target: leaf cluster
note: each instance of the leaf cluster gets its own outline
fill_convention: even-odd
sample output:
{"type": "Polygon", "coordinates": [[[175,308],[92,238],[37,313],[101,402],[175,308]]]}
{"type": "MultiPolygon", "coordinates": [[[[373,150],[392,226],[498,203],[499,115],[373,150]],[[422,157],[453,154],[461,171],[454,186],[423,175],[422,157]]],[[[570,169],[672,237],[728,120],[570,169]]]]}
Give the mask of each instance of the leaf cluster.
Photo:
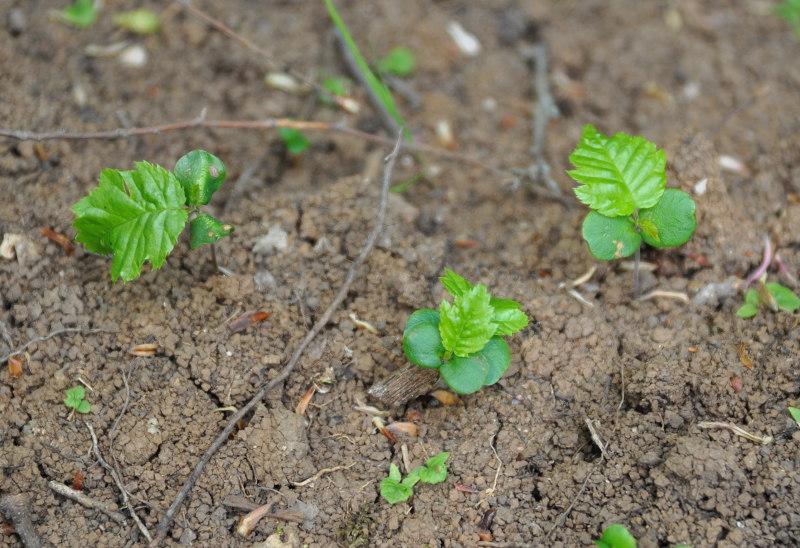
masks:
{"type": "Polygon", "coordinates": [[[516,301],[492,297],[483,284],[473,285],[447,268],[444,276],[440,278],[445,288],[453,298],[453,302],[442,301],[439,310],[427,309],[416,310],[408,319],[403,337],[403,349],[409,361],[424,368],[437,368],[447,385],[457,393],[466,394],[472,393],[484,386],[495,384],[510,365],[510,353],[507,343],[500,337],[514,334],[527,326],[529,320],[516,301]]]}
{"type": "Polygon", "coordinates": [[[774,312],[781,310],[792,313],[800,308],[800,298],[790,289],[778,283],[773,282],[767,283],[759,282],[760,286],[758,290],[750,289],[746,292],[744,304],[737,310],[736,315],[742,318],[751,318],[757,314],[761,306],[768,308],[774,312]]]}
{"type": "Polygon", "coordinates": [[[63,401],[67,408],[74,409],[76,412],[84,414],[89,413],[91,409],[89,402],[85,400],[85,387],[80,385],[65,391],[66,395],[63,401]]]}
{"type": "Polygon", "coordinates": [[[655,247],[671,247],[683,244],[690,238],[696,227],[695,203],[687,193],[677,189],[666,189],[666,158],[663,150],[658,150],[655,144],[641,137],[634,137],[621,132],[610,138],[598,132],[594,126],[586,125],[577,149],[570,155],[570,161],[577,168],[567,172],[578,184],[574,191],[579,200],[591,208],[583,223],[582,234],[594,256],[602,260],[611,260],[631,256],[644,242],[655,247]]]}
{"type": "Polygon", "coordinates": [[[406,501],[413,493],[413,487],[419,482],[434,484],[440,483],[446,479],[448,469],[444,462],[450,457],[450,452],[443,452],[427,460],[427,463],[414,469],[403,479],[397,465],[393,463],[390,464],[389,476],[382,481],[380,486],[381,496],[391,504],[406,501]]]}
{"type": "Polygon", "coordinates": [[[173,172],[147,162],[136,162],[136,169],[127,171],[107,169],[101,173],[98,186],[71,208],[76,217],[72,225],[78,232],[76,239],[91,252],[113,256],[111,275],[113,282],[120,278],[127,282],[139,276],[145,261],[150,261],[156,270],[162,266],[191,215],[190,232],[192,249],[204,244],[215,242],[233,231],[232,227],[200,211],[225,180],[226,172],[223,163],[216,157],[205,151],[195,149],[178,160],[173,172]]]}

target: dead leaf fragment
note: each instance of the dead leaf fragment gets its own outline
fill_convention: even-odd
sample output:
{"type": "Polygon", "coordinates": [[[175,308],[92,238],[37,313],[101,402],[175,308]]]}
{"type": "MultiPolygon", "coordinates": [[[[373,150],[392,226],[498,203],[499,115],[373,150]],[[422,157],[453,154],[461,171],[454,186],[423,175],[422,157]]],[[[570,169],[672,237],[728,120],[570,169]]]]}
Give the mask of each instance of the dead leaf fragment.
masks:
{"type": "Polygon", "coordinates": [[[740,342],[737,348],[737,352],[740,360],[743,365],[748,368],[753,368],[753,363],[748,354],[746,345],[744,342],[740,342]]]}
{"type": "Polygon", "coordinates": [[[71,256],[74,252],[74,248],[70,239],[66,236],[62,234],[56,232],[44,226],[41,230],[43,236],[44,236],[58,245],[63,249],[67,256],[71,256]]]}
{"type": "Polygon", "coordinates": [[[10,356],[7,363],[9,373],[12,377],[17,378],[21,377],[23,373],[24,367],[23,369],[24,364],[23,359],[19,356],[10,356]]]}
{"type": "Polygon", "coordinates": [[[133,347],[128,351],[130,355],[145,357],[150,357],[155,356],[159,348],[157,344],[147,343],[143,344],[140,344],[133,347]]]}
{"type": "Polygon", "coordinates": [[[386,429],[395,434],[403,433],[412,437],[417,437],[419,428],[416,424],[409,422],[394,422],[385,427],[386,429]]]}
{"type": "Polygon", "coordinates": [[[267,318],[271,315],[269,312],[255,310],[251,310],[245,312],[227,324],[227,328],[233,333],[241,332],[246,329],[246,328],[267,318]]]}
{"type": "Polygon", "coordinates": [[[428,394],[433,397],[439,401],[443,405],[460,405],[464,402],[457,396],[451,392],[442,389],[438,389],[428,394]]]}
{"type": "Polygon", "coordinates": [[[299,415],[304,415],[312,399],[314,394],[317,390],[316,385],[312,384],[312,385],[301,398],[296,407],[295,413],[299,415]]]}

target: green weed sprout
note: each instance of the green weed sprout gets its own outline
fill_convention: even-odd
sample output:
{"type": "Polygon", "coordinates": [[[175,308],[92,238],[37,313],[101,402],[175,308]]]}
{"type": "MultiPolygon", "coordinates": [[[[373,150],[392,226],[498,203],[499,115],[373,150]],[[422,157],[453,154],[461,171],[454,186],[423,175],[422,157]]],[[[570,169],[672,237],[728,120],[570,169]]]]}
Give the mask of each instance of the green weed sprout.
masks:
{"type": "Polygon", "coordinates": [[[687,193],[677,189],[666,189],[666,154],[646,139],[619,133],[610,138],[601,134],[590,124],[584,128],[581,142],[568,159],[578,168],[567,172],[578,184],[574,191],[579,200],[591,208],[583,223],[582,233],[592,254],[598,259],[607,261],[627,257],[639,250],[642,242],[657,247],[673,247],[687,242],[696,228],[695,203],[687,193]]]}
{"type": "Polygon", "coordinates": [[[110,276],[115,283],[120,276],[127,283],[141,274],[144,262],[149,260],[155,270],[162,266],[190,217],[190,240],[192,249],[215,242],[233,231],[233,227],[202,212],[201,206],[207,204],[225,180],[227,170],[219,159],[206,151],[195,150],[180,158],[172,172],[148,162],[137,162],[135,170],[125,171],[106,169],[100,174],[99,186],[71,207],[76,217],[72,226],[79,232],[76,237],[90,252],[114,256],[110,276]]]}
{"type": "Polygon", "coordinates": [[[800,0],[785,0],[780,4],[774,7],[774,13],[788,22],[793,28],[798,40],[800,40],[800,0]]]}
{"type": "Polygon", "coordinates": [[[76,0],[73,4],[60,11],[54,10],[50,12],[51,16],[62,23],[76,27],[83,28],[90,27],[94,22],[97,15],[93,0],[76,0]]]}
{"type": "Polygon", "coordinates": [[[594,541],[595,545],[600,548],[636,548],[636,540],[627,529],[625,526],[618,524],[612,524],[603,531],[600,539],[594,541]]]}
{"type": "Polygon", "coordinates": [[[76,387],[66,390],[66,398],[63,400],[66,407],[72,409],[77,412],[83,414],[89,413],[91,409],[90,403],[85,400],[85,387],[81,385],[76,386],[76,387]]]}
{"type": "Polygon", "coordinates": [[[161,21],[159,15],[150,10],[144,9],[136,9],[131,11],[121,13],[114,15],[114,24],[121,28],[137,34],[145,35],[158,33],[161,28],[161,21]]]}
{"type": "Polygon", "coordinates": [[[800,426],[800,409],[793,407],[790,406],[787,408],[793,420],[800,426]]]}
{"type": "Polygon", "coordinates": [[[413,487],[419,482],[434,484],[440,483],[446,479],[448,469],[444,463],[450,457],[450,452],[443,452],[427,460],[427,464],[413,469],[404,480],[397,466],[394,462],[390,464],[389,476],[382,481],[380,486],[381,496],[391,504],[406,501],[413,493],[413,487]]]}
{"type": "Polygon", "coordinates": [[[792,313],[800,308],[800,298],[790,289],[778,283],[773,282],[769,283],[759,280],[760,287],[758,290],[750,289],[745,293],[745,303],[736,311],[736,315],[743,319],[750,318],[756,315],[762,305],[768,308],[774,312],[781,310],[792,313]]]}
{"type": "Polygon", "coordinates": [[[383,59],[379,60],[376,66],[379,73],[383,73],[401,77],[409,76],[415,70],[415,58],[414,53],[408,48],[403,46],[399,46],[392,49],[383,59]]]}
{"type": "Polygon", "coordinates": [[[501,337],[514,334],[527,326],[528,318],[519,308],[521,304],[511,300],[492,297],[483,284],[473,285],[447,268],[444,277],[440,278],[445,288],[453,298],[453,303],[442,301],[439,310],[423,309],[415,311],[407,321],[403,337],[403,349],[409,361],[421,367],[438,369],[446,384],[457,393],[464,394],[474,393],[482,387],[496,383],[510,365],[510,352],[507,344],[501,337]]]}
{"type": "Polygon", "coordinates": [[[279,129],[279,134],[288,154],[291,156],[298,156],[309,147],[309,141],[298,129],[283,127],[279,129]]]}
{"type": "MultiPolygon", "coordinates": [[[[342,76],[327,76],[322,83],[322,88],[334,95],[342,97],[346,97],[350,95],[350,90],[352,83],[350,79],[342,76]]],[[[328,106],[333,106],[334,102],[325,94],[320,92],[318,95],[320,102],[328,106]]]]}

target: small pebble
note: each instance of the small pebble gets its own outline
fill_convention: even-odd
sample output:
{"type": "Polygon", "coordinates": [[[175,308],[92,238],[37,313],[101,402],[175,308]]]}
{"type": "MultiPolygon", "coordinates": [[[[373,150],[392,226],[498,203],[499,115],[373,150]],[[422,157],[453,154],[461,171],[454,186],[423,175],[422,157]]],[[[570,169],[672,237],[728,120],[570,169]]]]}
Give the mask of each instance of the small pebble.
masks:
{"type": "Polygon", "coordinates": [[[18,36],[27,29],[27,21],[24,12],[21,8],[14,8],[9,11],[7,20],[9,32],[13,36],[18,36]]]}

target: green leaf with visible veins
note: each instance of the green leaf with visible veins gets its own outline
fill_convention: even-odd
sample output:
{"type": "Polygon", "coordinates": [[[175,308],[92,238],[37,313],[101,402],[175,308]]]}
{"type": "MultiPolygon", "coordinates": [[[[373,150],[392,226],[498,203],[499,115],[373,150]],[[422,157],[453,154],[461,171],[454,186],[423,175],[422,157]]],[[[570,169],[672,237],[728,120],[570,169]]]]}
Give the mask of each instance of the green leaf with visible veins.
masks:
{"type": "Polygon", "coordinates": [[[621,132],[610,138],[600,133],[591,124],[584,127],[581,141],[568,160],[578,168],[567,172],[579,185],[574,191],[580,201],[607,217],[630,216],[636,209],[656,206],[664,191],[666,182],[666,159],[664,151],[642,137],[633,137],[621,132]]]}
{"type": "Polygon", "coordinates": [[[230,225],[222,222],[206,214],[200,214],[190,222],[190,243],[192,250],[200,246],[206,244],[212,244],[233,232],[235,228],[230,225]]]}
{"type": "Polygon", "coordinates": [[[590,253],[598,259],[607,261],[627,257],[634,253],[642,244],[642,235],[636,231],[633,224],[628,217],[611,217],[605,216],[595,211],[590,211],[584,220],[582,227],[582,236],[589,246],[590,253]]]}
{"type": "Polygon", "coordinates": [[[445,269],[445,275],[439,278],[445,288],[454,298],[463,294],[472,289],[473,285],[462,277],[449,269],[445,269]]]}
{"type": "Polygon", "coordinates": [[[495,333],[497,325],[491,322],[495,312],[490,303],[491,298],[484,285],[479,284],[463,294],[455,297],[452,305],[444,300],[440,306],[440,321],[439,328],[444,348],[459,357],[465,357],[482,349],[495,333]]]}
{"type": "Polygon", "coordinates": [[[186,200],[183,188],[173,174],[158,166],[143,162],[137,162],[136,170],[126,171],[107,169],[101,173],[98,187],[71,208],[76,216],[73,226],[78,232],[76,240],[84,244],[89,251],[102,254],[114,254],[111,275],[113,282],[121,277],[125,281],[131,281],[140,274],[145,261],[149,260],[155,269],[161,268],[188,219],[188,214],[184,207],[186,200]]]}

